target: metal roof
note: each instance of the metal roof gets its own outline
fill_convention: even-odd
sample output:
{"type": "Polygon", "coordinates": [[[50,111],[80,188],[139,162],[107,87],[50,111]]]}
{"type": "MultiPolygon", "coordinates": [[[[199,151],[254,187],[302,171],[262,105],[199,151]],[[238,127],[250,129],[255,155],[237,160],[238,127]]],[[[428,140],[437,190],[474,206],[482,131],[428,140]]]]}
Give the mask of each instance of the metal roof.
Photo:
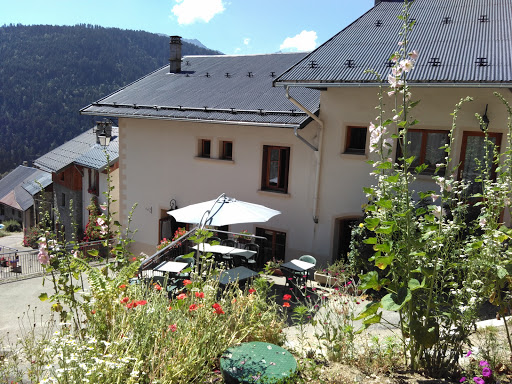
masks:
{"type": "MultiPolygon", "coordinates": [[[[120,90],[82,109],[82,114],[118,117],[168,119],[234,123],[235,124],[268,125],[286,127],[301,126],[310,120],[306,114],[301,111],[285,97],[283,90],[272,86],[274,78],[306,56],[306,53],[251,55],[241,56],[185,56],[182,61],[182,73],[169,73],[169,66],[164,67],[142,78],[120,90]]],[[[293,94],[308,110],[317,111],[319,107],[319,94],[317,90],[305,89],[293,94]]]]}
{"type": "Polygon", "coordinates": [[[16,209],[24,211],[30,208],[33,204],[33,196],[41,190],[41,186],[44,188],[52,183],[51,174],[39,169],[23,166],[20,165],[6,176],[0,180],[0,203],[10,206],[16,209]]]}
{"type": "MultiPolygon", "coordinates": [[[[471,85],[502,86],[510,87],[512,80],[512,0],[415,0],[410,7],[410,17],[416,20],[409,37],[408,51],[417,50],[419,55],[415,68],[408,76],[409,83],[436,85],[451,83],[471,85]],[[432,65],[437,58],[439,65],[432,65]]],[[[307,56],[299,63],[274,80],[276,85],[304,85],[321,84],[325,86],[348,85],[352,83],[375,83],[375,75],[363,72],[371,68],[385,76],[391,71],[387,66],[389,56],[398,49],[399,34],[403,21],[396,17],[401,14],[403,3],[393,2],[381,2],[307,56]]]]}
{"type": "MultiPolygon", "coordinates": [[[[106,158],[102,148],[96,142],[96,136],[92,128],[87,131],[74,138],[51,151],[35,160],[34,165],[49,172],[57,173],[74,163],[80,165],[99,170],[103,170],[106,166],[106,158]]],[[[110,158],[111,164],[116,162],[119,158],[118,147],[118,127],[112,127],[112,138],[107,150],[110,158]]]]}

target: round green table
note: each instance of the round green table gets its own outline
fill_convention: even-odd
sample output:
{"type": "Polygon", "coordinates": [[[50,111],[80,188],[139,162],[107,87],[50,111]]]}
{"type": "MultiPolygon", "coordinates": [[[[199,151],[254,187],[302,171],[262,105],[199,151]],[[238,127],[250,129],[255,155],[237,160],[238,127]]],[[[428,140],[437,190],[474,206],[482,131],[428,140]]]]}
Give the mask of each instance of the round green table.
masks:
{"type": "Polygon", "coordinates": [[[290,352],[276,345],[263,342],[248,342],[232,347],[225,351],[220,360],[220,367],[225,383],[229,384],[248,383],[280,383],[291,377],[295,374],[297,367],[297,362],[290,352]]]}

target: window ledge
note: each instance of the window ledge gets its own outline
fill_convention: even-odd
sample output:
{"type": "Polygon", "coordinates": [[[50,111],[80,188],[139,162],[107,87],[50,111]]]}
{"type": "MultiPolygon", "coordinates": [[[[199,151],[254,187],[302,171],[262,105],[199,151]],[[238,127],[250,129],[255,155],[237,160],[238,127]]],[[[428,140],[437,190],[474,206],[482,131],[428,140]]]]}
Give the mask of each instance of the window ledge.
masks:
{"type": "Polygon", "coordinates": [[[344,153],[340,153],[340,157],[343,159],[362,160],[366,160],[368,159],[368,155],[366,154],[362,154],[344,153]]]}
{"type": "Polygon", "coordinates": [[[233,160],[224,159],[214,158],[209,157],[211,158],[206,157],[196,156],[195,159],[197,160],[204,161],[219,162],[231,164],[233,164],[236,162],[233,160]]]}
{"type": "Polygon", "coordinates": [[[269,190],[264,190],[260,189],[257,191],[259,195],[260,194],[268,196],[280,197],[287,198],[291,198],[291,196],[289,193],[285,193],[277,191],[269,190]]]}

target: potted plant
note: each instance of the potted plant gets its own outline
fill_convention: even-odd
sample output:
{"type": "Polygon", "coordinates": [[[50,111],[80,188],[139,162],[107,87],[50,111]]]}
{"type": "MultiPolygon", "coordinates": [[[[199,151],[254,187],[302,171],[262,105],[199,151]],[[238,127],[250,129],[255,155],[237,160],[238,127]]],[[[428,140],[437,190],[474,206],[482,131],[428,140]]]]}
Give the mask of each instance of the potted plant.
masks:
{"type": "Polygon", "coordinates": [[[252,234],[247,230],[243,230],[238,234],[236,234],[233,236],[235,240],[239,243],[249,243],[252,241],[253,237],[251,236],[252,234]]]}
{"type": "Polygon", "coordinates": [[[283,262],[282,260],[277,260],[277,261],[274,259],[267,261],[264,267],[265,272],[270,275],[279,276],[283,276],[283,272],[280,268],[283,262]]]}
{"type": "Polygon", "coordinates": [[[346,286],[351,280],[352,275],[350,266],[346,264],[342,260],[338,260],[332,264],[327,266],[327,268],[321,270],[315,271],[314,277],[315,281],[320,284],[329,286],[333,287],[346,286]]]}
{"type": "Polygon", "coordinates": [[[7,267],[8,265],[7,259],[5,257],[1,257],[0,260],[0,266],[3,267],[7,267]]]}

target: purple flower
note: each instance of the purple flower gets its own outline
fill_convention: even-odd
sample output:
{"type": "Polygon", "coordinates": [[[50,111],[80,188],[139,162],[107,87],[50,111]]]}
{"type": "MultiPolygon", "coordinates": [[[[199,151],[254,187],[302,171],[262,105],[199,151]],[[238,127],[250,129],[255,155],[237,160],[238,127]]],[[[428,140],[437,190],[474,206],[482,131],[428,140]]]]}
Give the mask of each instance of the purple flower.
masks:
{"type": "Polygon", "coordinates": [[[478,377],[474,377],[473,379],[476,384],[485,384],[484,380],[482,378],[478,377]]]}
{"type": "Polygon", "coordinates": [[[466,377],[462,377],[460,380],[461,383],[466,381],[466,377]]]}
{"type": "Polygon", "coordinates": [[[469,349],[467,353],[465,356],[465,357],[469,357],[472,353],[471,349],[470,351],[469,349]]]}
{"type": "Polygon", "coordinates": [[[487,367],[484,367],[482,370],[482,376],[487,378],[490,377],[491,377],[492,373],[491,369],[487,367]]]}
{"type": "Polygon", "coordinates": [[[487,361],[483,360],[484,361],[480,361],[479,364],[481,367],[489,367],[489,363],[487,361]]]}

